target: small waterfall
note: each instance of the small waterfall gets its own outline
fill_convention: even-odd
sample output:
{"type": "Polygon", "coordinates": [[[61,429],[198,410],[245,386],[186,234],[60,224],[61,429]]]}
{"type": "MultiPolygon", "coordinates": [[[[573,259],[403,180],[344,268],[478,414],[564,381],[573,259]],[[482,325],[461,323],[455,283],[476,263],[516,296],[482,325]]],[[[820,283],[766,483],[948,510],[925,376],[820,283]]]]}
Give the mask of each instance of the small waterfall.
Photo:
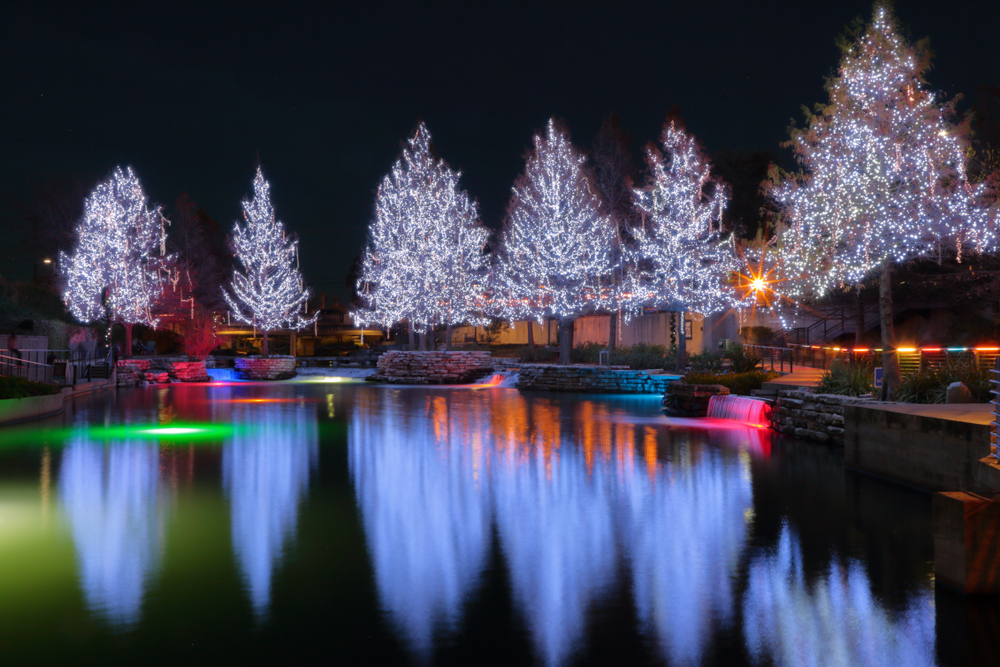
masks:
{"type": "Polygon", "coordinates": [[[716,395],[710,397],[708,406],[707,417],[731,420],[759,426],[770,426],[772,406],[764,401],[748,397],[732,395],[716,395]]]}
{"type": "Polygon", "coordinates": [[[235,370],[236,369],[222,368],[210,368],[206,371],[213,381],[235,381],[240,379],[235,370]]]}
{"type": "Polygon", "coordinates": [[[518,381],[519,375],[517,371],[506,370],[483,377],[474,384],[484,387],[516,387],[518,381]]]}

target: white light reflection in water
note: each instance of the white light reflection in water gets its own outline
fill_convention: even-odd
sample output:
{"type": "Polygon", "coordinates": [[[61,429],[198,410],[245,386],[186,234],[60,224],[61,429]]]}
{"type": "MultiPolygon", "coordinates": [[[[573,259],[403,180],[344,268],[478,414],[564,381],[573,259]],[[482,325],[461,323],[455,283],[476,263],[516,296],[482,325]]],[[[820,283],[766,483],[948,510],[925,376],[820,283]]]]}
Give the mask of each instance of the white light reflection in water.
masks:
{"type": "Polygon", "coordinates": [[[426,414],[408,415],[402,410],[381,410],[372,405],[365,405],[361,396],[349,430],[349,466],[362,515],[369,550],[373,559],[377,590],[383,605],[409,641],[412,651],[425,660],[430,657],[435,629],[453,630],[459,619],[462,604],[476,584],[484,564],[490,537],[490,503],[482,478],[482,450],[474,440],[487,424],[457,423],[448,414],[445,398],[427,399],[426,414]]]}
{"type": "Polygon", "coordinates": [[[547,457],[546,447],[536,441],[525,453],[512,446],[499,451],[491,480],[496,500],[496,519],[503,548],[509,567],[515,596],[532,632],[537,651],[548,666],[562,664],[585,633],[587,611],[614,578],[616,557],[615,536],[612,515],[614,508],[614,483],[611,472],[600,465],[589,475],[583,451],[572,447],[561,450],[556,458],[547,457]]]}
{"type": "Polygon", "coordinates": [[[279,564],[285,544],[295,536],[299,503],[307,493],[310,471],[318,462],[318,436],[315,407],[256,405],[235,407],[232,420],[246,426],[224,444],[222,457],[223,485],[231,503],[232,543],[255,614],[260,618],[266,616],[271,602],[272,574],[279,564]]]}
{"type": "Polygon", "coordinates": [[[682,445],[680,461],[624,476],[619,492],[623,500],[623,511],[618,514],[619,524],[632,573],[634,598],[639,618],[646,632],[657,639],[662,654],[673,665],[698,665],[715,628],[731,624],[735,606],[733,588],[739,560],[747,535],[747,517],[752,513],[752,494],[748,457],[711,449],[700,450],[697,461],[688,459],[689,448],[682,445]]]}
{"type": "MultiPolygon", "coordinates": [[[[609,403],[521,397],[515,390],[425,396],[404,391],[375,391],[359,395],[348,434],[350,467],[383,609],[396,621],[411,650],[427,662],[433,657],[436,630],[457,628],[466,602],[475,594],[488,557],[493,524],[510,577],[513,598],[541,662],[552,667],[568,663],[585,643],[589,625],[626,566],[640,628],[668,665],[701,665],[720,631],[737,623],[740,565],[754,517],[750,453],[766,458],[771,452],[768,432],[727,423],[684,424],[650,417],[631,418],[609,403]]],[[[859,568],[839,609],[843,623],[875,621],[879,636],[913,637],[914,653],[924,656],[922,640],[933,635],[933,613],[897,621],[886,612],[873,616],[869,582],[859,568]]],[[[791,646],[803,643],[802,653],[826,658],[825,635],[807,632],[808,624],[788,627],[781,640],[791,646]]],[[[760,603],[794,594],[775,576],[772,590],[750,583],[760,603]]],[[[764,639],[756,639],[756,656],[778,655],[764,639]]],[[[839,637],[857,637],[868,630],[845,624],[839,637]]],[[[764,638],[764,628],[749,629],[764,638]]]]}
{"type": "Polygon", "coordinates": [[[76,551],[85,603],[93,611],[115,625],[127,628],[139,621],[144,594],[161,556],[165,502],[158,494],[159,480],[158,448],[148,443],[92,443],[85,439],[72,441],[63,453],[59,479],[60,503],[69,523],[76,551]]]}
{"type": "Polygon", "coordinates": [[[754,559],[749,570],[749,582],[743,602],[744,635],[747,647],[755,662],[778,665],[843,666],[921,667],[935,665],[935,614],[932,589],[913,596],[898,619],[873,597],[868,577],[862,565],[852,560],[841,562],[834,556],[827,572],[812,585],[808,584],[803,571],[801,546],[794,532],[786,524],[782,529],[778,546],[774,552],[754,559]]]}

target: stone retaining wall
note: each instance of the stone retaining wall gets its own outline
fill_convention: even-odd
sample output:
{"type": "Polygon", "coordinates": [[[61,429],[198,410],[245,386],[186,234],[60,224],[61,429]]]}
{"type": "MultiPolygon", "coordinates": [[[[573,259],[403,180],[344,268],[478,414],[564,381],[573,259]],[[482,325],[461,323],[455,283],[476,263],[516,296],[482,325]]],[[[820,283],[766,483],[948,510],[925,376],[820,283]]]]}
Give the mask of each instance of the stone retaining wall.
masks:
{"type": "Polygon", "coordinates": [[[722,395],[730,395],[730,389],[722,385],[705,385],[685,384],[678,381],[670,384],[667,388],[661,404],[670,415],[682,417],[706,417],[711,396],[722,395]]]}
{"type": "Polygon", "coordinates": [[[172,363],[169,372],[170,377],[182,382],[206,382],[212,380],[207,372],[205,362],[201,361],[179,361],[172,363]]]}
{"type": "MultiPolygon", "coordinates": [[[[516,388],[525,389],[573,392],[652,394],[663,394],[670,382],[676,380],[667,376],[649,375],[645,371],[586,366],[532,365],[524,364],[516,367],[519,377],[516,388]]],[[[504,367],[514,368],[513,364],[504,367]]]]}
{"type": "Polygon", "coordinates": [[[131,358],[117,361],[117,386],[134,386],[145,383],[152,384],[164,384],[174,382],[204,382],[211,380],[206,370],[205,362],[195,361],[182,361],[175,358],[153,358],[149,359],[131,358]]]}
{"type": "Polygon", "coordinates": [[[867,403],[873,399],[837,395],[817,394],[800,390],[781,390],[778,394],[774,415],[775,429],[783,433],[810,440],[844,446],[845,434],[844,407],[867,403]]]}
{"type": "Polygon", "coordinates": [[[490,351],[448,352],[390,351],[381,355],[378,361],[376,373],[365,379],[375,382],[398,384],[461,384],[473,382],[493,372],[494,365],[490,351]]]}
{"type": "Polygon", "coordinates": [[[237,358],[235,362],[235,368],[237,372],[243,379],[252,380],[280,380],[292,378],[296,375],[295,357],[274,355],[266,357],[245,357],[237,358]]]}

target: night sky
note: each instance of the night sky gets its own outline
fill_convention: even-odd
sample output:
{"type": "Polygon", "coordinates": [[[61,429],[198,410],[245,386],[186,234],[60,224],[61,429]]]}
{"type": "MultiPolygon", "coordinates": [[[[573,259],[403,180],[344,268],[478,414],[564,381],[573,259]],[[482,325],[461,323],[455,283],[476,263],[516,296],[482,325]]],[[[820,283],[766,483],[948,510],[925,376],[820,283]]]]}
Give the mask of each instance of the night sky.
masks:
{"type": "MultiPolygon", "coordinates": [[[[237,217],[259,159],[270,182],[278,217],[302,238],[302,263],[309,285],[344,299],[344,274],[363,244],[377,186],[419,118],[427,122],[439,154],[463,173],[463,185],[480,201],[485,223],[497,228],[533,133],[552,115],[565,119],[576,144],[588,148],[605,115],[615,111],[638,147],[656,136],[673,104],[709,151],[762,149],[779,153],[791,119],[801,120],[800,107],[825,100],[823,82],[839,61],[835,39],[855,17],[872,15],[869,1],[782,2],[609,3],[594,7],[580,3],[470,3],[448,6],[370,2],[300,8],[287,1],[266,7],[173,2],[103,3],[103,9],[41,2],[5,3],[0,26],[2,104],[0,108],[0,274],[13,278],[30,277],[32,260],[16,240],[17,206],[38,183],[77,175],[103,177],[117,164],[133,164],[152,200],[168,207],[185,191],[227,229],[237,217]]],[[[1000,1],[898,1],[895,11],[913,38],[929,37],[935,56],[929,83],[949,96],[964,92],[963,110],[972,107],[980,84],[1000,85],[1000,1]]]]}

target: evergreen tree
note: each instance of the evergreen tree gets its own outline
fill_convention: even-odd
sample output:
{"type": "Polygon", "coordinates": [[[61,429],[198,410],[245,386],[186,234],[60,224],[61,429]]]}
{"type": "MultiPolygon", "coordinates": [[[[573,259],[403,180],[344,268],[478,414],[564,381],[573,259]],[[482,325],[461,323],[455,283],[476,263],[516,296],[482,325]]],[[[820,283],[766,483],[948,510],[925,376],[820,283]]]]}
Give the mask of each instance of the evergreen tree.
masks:
{"type": "Polygon", "coordinates": [[[362,261],[357,291],[362,304],[353,314],[356,323],[375,322],[388,327],[405,319],[415,329],[423,334],[439,325],[447,326],[446,345],[450,347],[451,326],[469,321],[478,322],[490,264],[483,252],[489,233],[479,220],[477,205],[459,185],[460,175],[434,154],[429,131],[421,122],[402,155],[380,185],[376,200],[375,216],[369,228],[369,239],[362,261]]]}
{"type": "Polygon", "coordinates": [[[617,265],[614,256],[616,233],[597,194],[584,157],[570,142],[568,132],[554,120],[550,120],[545,135],[534,135],[534,149],[528,154],[525,171],[515,183],[502,234],[496,277],[494,304],[506,319],[513,320],[527,316],[540,322],[547,317],[560,322],[560,363],[568,365],[573,321],[580,316],[598,310],[612,302],[612,277],[617,265]]]}
{"type": "Polygon", "coordinates": [[[235,318],[260,330],[263,334],[262,354],[268,355],[268,333],[280,328],[299,329],[313,323],[317,315],[307,316],[303,313],[310,293],[304,286],[298,263],[297,241],[287,237],[283,224],[276,219],[270,196],[270,187],[259,167],[254,180],[254,198],[242,202],[245,227],[236,222],[230,239],[236,256],[244,270],[235,270],[228,290],[222,292],[235,318]]]}
{"type": "Polygon", "coordinates": [[[75,245],[70,253],[60,253],[60,268],[64,281],[63,300],[72,314],[84,323],[107,318],[109,326],[120,321],[125,327],[125,355],[131,354],[132,328],[136,323],[156,327],[158,320],[153,311],[166,283],[168,257],[166,253],[166,221],[159,207],[149,208],[148,199],[131,167],[122,170],[119,166],[106,181],[98,184],[85,201],[83,216],[77,225],[75,245]]]}
{"type": "Polygon", "coordinates": [[[684,369],[686,348],[685,310],[709,314],[733,305],[733,291],[727,279],[734,268],[735,257],[731,245],[720,240],[720,223],[729,198],[728,187],[711,175],[711,164],[693,137],[684,130],[677,121],[668,121],[661,136],[662,151],[654,144],[647,145],[646,156],[650,179],[646,187],[635,192],[636,205],[645,220],[644,226],[634,229],[635,244],[630,253],[630,263],[636,266],[628,286],[631,310],[649,307],[679,312],[678,367],[684,369]]]}
{"type": "Polygon", "coordinates": [[[971,184],[966,175],[966,126],[952,124],[953,105],[939,103],[923,79],[929,65],[929,54],[923,44],[909,44],[899,35],[894,17],[885,5],[876,5],[872,23],[854,40],[845,44],[838,73],[829,81],[830,103],[811,116],[807,127],[793,132],[791,144],[805,173],[775,182],[769,193],[781,209],[787,227],[781,235],[779,277],[786,292],[795,298],[820,298],[834,288],[857,286],[873,274],[879,277],[885,395],[891,399],[900,378],[894,331],[891,276],[894,266],[915,258],[939,258],[952,251],[960,262],[964,252],[981,252],[995,246],[991,211],[984,206],[989,184],[971,184]]]}

